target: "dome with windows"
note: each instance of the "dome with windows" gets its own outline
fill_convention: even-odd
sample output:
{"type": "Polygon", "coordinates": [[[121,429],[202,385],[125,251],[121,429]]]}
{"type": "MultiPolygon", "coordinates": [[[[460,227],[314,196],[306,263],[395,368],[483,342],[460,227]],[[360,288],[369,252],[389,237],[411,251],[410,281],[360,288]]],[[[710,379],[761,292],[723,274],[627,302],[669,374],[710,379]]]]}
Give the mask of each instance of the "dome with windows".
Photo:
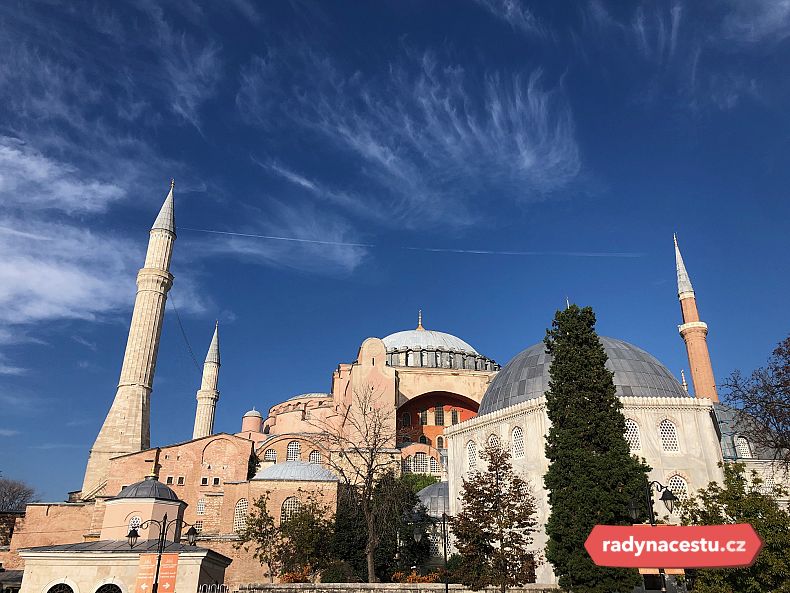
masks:
{"type": "MultiPolygon", "coordinates": [[[[614,372],[614,381],[617,396],[670,397],[688,397],[688,393],[666,367],[654,357],[639,347],[618,339],[599,336],[608,358],[606,365],[608,369],[614,372]]],[[[490,384],[482,399],[479,410],[479,415],[487,414],[516,404],[543,396],[548,389],[551,356],[546,353],[545,344],[541,342],[524,350],[507,363],[490,384]]]]}
{"type": "Polygon", "coordinates": [[[123,488],[114,499],[141,498],[163,500],[171,500],[176,501],[180,500],[174,491],[163,483],[159,482],[157,478],[153,476],[148,476],[142,481],[130,485],[123,488]]]}
{"type": "Polygon", "coordinates": [[[454,335],[440,331],[426,330],[422,325],[422,318],[420,313],[417,328],[393,333],[383,338],[387,353],[387,362],[391,366],[449,368],[475,370],[498,370],[499,366],[496,362],[477,352],[470,344],[454,335]]]}

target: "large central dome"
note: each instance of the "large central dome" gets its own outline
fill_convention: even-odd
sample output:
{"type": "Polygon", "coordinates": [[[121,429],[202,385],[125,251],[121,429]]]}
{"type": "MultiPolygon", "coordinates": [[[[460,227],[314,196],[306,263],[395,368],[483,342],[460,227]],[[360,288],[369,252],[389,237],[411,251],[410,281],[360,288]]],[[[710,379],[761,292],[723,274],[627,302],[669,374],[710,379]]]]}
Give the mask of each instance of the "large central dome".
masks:
{"type": "MultiPolygon", "coordinates": [[[[617,396],[674,397],[688,397],[688,394],[667,368],[654,357],[637,346],[621,340],[600,336],[608,360],[605,367],[614,372],[614,380],[617,396]]],[[[540,342],[521,352],[506,364],[490,384],[481,402],[478,415],[490,413],[522,402],[541,397],[548,389],[551,358],[546,352],[544,343],[540,342]]]]}
{"type": "Polygon", "coordinates": [[[422,329],[416,329],[397,332],[384,337],[383,340],[388,351],[402,349],[436,349],[461,352],[472,354],[479,354],[473,347],[463,340],[451,334],[441,332],[422,329]]]}

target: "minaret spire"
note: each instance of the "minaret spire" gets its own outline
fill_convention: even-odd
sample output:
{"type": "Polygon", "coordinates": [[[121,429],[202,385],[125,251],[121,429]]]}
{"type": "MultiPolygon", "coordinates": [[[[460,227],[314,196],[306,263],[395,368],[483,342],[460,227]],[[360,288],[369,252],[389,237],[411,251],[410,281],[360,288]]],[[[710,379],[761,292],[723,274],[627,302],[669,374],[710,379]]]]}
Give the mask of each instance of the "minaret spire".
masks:
{"type": "Polygon", "coordinates": [[[706,339],[708,331],[707,324],[701,321],[698,313],[695,294],[680,251],[676,235],[674,235],[674,240],[678,289],[678,297],[680,302],[683,324],[678,326],[679,332],[686,345],[695,398],[710,398],[713,402],[718,402],[716,385],[706,339]]]}
{"type": "Polygon", "coordinates": [[[150,448],[150,401],[167,295],[173,283],[173,277],[169,271],[175,238],[174,201],[174,184],[171,180],[170,190],[149,234],[149,240],[144,266],[137,274],[137,292],[118,386],[113,402],[90,452],[81,493],[82,499],[88,499],[100,494],[109,474],[109,460],[113,457],[150,448]]]}
{"type": "Polygon", "coordinates": [[[418,311],[418,324],[416,328],[416,330],[424,330],[424,328],[422,324],[422,311],[420,308],[418,311]]]}
{"type": "Polygon", "coordinates": [[[197,406],[193,434],[193,439],[208,436],[213,434],[216,404],[219,398],[219,392],[217,388],[220,364],[220,355],[218,331],[218,322],[217,320],[204,364],[200,390],[197,393],[197,406]]]}

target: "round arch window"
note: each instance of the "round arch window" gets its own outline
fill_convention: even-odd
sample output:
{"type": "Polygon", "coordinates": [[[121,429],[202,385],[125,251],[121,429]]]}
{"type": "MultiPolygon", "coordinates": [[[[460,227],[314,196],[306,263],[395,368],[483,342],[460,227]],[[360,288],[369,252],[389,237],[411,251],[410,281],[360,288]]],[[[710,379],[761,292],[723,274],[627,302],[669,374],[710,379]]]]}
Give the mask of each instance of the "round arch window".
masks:
{"type": "Polygon", "coordinates": [[[74,593],[73,589],[68,585],[64,583],[59,583],[54,585],[48,589],[47,593],[74,593]]]}
{"type": "Polygon", "coordinates": [[[95,593],[123,593],[118,585],[110,583],[102,585],[97,589],[95,593]]]}

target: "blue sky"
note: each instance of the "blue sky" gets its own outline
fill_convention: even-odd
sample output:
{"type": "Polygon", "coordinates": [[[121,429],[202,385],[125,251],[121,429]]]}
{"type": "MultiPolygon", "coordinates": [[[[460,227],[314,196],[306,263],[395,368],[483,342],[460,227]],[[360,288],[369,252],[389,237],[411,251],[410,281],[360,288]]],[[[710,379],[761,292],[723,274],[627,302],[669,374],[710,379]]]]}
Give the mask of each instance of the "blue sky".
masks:
{"type": "Polygon", "coordinates": [[[264,409],[296,393],[328,390],[335,365],[353,361],[362,339],[415,327],[417,308],[423,308],[426,327],[456,334],[501,363],[540,339],[565,298],[596,308],[599,332],[636,343],[660,358],[677,376],[688,365],[679,335],[672,238],[676,231],[697,293],[717,377],[759,366],[788,331],[788,204],[790,3],[771,0],[691,2],[519,2],[515,0],[260,3],[237,0],[219,3],[4,2],[0,7],[0,446],[0,471],[31,482],[45,499],[58,500],[80,485],[88,450],[113,397],[148,230],[174,176],[178,231],[173,268],[176,277],[164,326],[152,404],[152,442],[159,445],[190,438],[199,377],[172,306],[199,361],[205,356],[215,319],[220,321],[222,361],[216,430],[234,432],[249,407],[264,409]],[[252,238],[189,229],[304,239],[321,243],[252,238]]]}

